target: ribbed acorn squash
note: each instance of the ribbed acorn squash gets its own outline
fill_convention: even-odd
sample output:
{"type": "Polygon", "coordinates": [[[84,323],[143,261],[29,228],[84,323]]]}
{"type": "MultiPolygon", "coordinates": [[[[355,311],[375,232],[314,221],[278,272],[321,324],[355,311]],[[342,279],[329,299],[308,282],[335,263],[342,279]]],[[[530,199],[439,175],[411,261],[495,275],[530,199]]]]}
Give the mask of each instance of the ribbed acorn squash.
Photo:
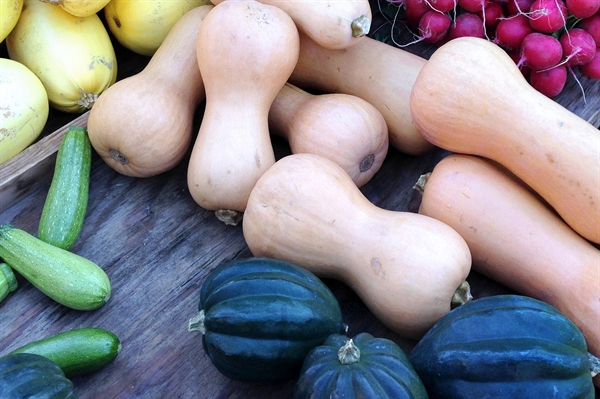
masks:
{"type": "Polygon", "coordinates": [[[266,258],[245,258],[223,263],[213,270],[202,285],[198,314],[190,320],[189,330],[203,333],[203,349],[218,370],[229,378],[242,381],[260,383],[285,381],[297,375],[308,352],[325,341],[330,334],[343,332],[345,328],[339,303],[327,286],[317,277],[302,267],[282,261],[266,258]]]}
{"type": "Polygon", "coordinates": [[[25,399],[29,398],[42,399],[77,399],[77,395],[73,391],[73,385],[71,381],[66,378],[60,367],[49,359],[41,355],[26,353],[15,353],[4,356],[0,358],[0,398],[5,399],[25,399]]]}
{"type": "Polygon", "coordinates": [[[352,338],[339,334],[334,334],[329,337],[324,344],[313,349],[306,357],[294,390],[294,399],[362,398],[367,399],[427,399],[427,393],[420,379],[402,349],[393,341],[383,338],[376,338],[367,333],[361,333],[352,338]]]}
{"type": "Polygon", "coordinates": [[[474,300],[456,308],[440,319],[415,346],[409,358],[432,398],[543,399],[594,399],[594,390],[591,372],[595,358],[588,354],[585,337],[570,320],[551,306],[542,301],[519,295],[497,295],[474,300]]]}

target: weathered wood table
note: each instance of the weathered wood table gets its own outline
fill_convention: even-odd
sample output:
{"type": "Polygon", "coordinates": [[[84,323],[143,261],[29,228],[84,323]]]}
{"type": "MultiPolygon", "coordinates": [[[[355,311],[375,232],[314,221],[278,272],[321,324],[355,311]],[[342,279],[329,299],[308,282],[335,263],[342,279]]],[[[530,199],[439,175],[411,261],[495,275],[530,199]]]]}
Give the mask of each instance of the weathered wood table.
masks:
{"type": "MultiPolygon", "coordinates": [[[[275,385],[252,385],[229,380],[216,370],[202,349],[201,335],[187,331],[188,319],[196,314],[200,288],[207,274],[220,263],[231,259],[252,256],[243,238],[241,225],[229,226],[217,220],[213,213],[200,208],[189,195],[186,183],[187,158],[172,171],[147,179],[127,177],[114,172],[96,155],[92,166],[89,203],[85,224],[73,251],[99,264],[111,278],[113,293],[109,302],[96,311],[74,311],[55,303],[18,275],[19,288],[0,304],[0,356],[26,343],[69,329],[92,326],[105,328],[115,333],[122,340],[122,352],[113,363],[98,372],[72,379],[81,398],[99,399],[122,398],[288,398],[293,390],[293,381],[275,385]]],[[[420,201],[419,194],[412,187],[420,175],[431,170],[448,153],[438,149],[424,156],[410,157],[391,148],[384,165],[362,191],[374,204],[385,209],[416,212],[420,201]]],[[[1,198],[12,201],[0,211],[0,223],[10,223],[35,235],[50,181],[52,162],[47,174],[38,174],[34,182],[31,178],[16,179],[11,187],[2,187],[1,198]]],[[[332,280],[325,280],[341,304],[349,336],[364,332],[394,340],[408,353],[416,343],[387,330],[366,308],[359,298],[345,284],[332,280]]],[[[600,126],[600,83],[582,79],[588,102],[583,102],[580,90],[573,79],[569,79],[568,88],[555,100],[597,127],[600,126]]],[[[512,291],[473,271],[468,278],[475,298],[512,291]]],[[[137,73],[149,59],[129,52],[114,43],[120,58],[120,78],[137,73]]],[[[54,132],[71,123],[75,116],[53,112],[44,134],[54,132]]],[[[288,143],[273,137],[277,159],[289,153],[288,143]]],[[[416,45],[404,49],[428,58],[434,49],[426,45],[416,45]]],[[[0,177],[6,177],[6,171],[0,167],[0,177]]],[[[386,29],[386,22],[380,22],[380,29],[386,29]]],[[[85,116],[76,121],[85,123],[85,116]]]]}

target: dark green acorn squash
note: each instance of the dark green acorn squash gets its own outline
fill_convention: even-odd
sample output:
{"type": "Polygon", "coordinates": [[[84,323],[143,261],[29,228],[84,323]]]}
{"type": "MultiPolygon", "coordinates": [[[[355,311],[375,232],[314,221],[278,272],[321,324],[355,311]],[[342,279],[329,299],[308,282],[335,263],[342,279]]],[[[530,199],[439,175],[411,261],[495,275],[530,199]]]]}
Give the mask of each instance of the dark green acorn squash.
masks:
{"type": "Polygon", "coordinates": [[[266,258],[245,258],[221,264],[210,273],[201,288],[198,314],[190,320],[189,330],[203,333],[203,348],[216,368],[223,374],[232,379],[249,382],[264,383],[281,382],[296,376],[308,352],[325,341],[330,334],[343,332],[345,327],[338,301],[326,285],[316,276],[302,267],[283,261],[266,258]]]}
{"type": "Polygon", "coordinates": [[[65,377],[60,367],[49,359],[41,355],[25,353],[16,353],[4,356],[0,358],[0,398],[5,399],[27,399],[31,398],[40,399],[77,399],[76,395],[73,391],[73,385],[71,381],[65,377]]]}
{"type": "Polygon", "coordinates": [[[453,310],[443,317],[424,335],[411,352],[409,358],[432,398],[454,398],[541,399],[594,399],[594,392],[591,369],[593,357],[588,354],[585,338],[578,328],[566,317],[553,307],[541,301],[520,295],[499,295],[473,300],[453,310]]]}
{"type": "Polygon", "coordinates": [[[426,399],[428,395],[422,383],[402,349],[393,341],[383,338],[375,338],[369,333],[360,333],[351,339],[344,335],[338,334],[331,335],[324,344],[313,349],[306,357],[294,390],[294,399],[360,398],[365,399],[426,399]]]}

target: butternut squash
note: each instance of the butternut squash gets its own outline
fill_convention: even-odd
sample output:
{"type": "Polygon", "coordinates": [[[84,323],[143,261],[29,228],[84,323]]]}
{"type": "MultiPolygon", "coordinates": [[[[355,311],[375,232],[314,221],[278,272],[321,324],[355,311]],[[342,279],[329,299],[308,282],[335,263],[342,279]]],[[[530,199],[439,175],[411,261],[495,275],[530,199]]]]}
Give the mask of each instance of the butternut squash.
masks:
{"type": "Polygon", "coordinates": [[[361,192],[343,169],[328,159],[318,155],[305,153],[289,155],[280,159],[259,179],[251,193],[242,222],[244,238],[253,254],[289,261],[302,266],[321,277],[341,280],[354,290],[377,318],[391,329],[406,337],[417,338],[423,335],[436,321],[450,310],[453,297],[464,282],[470,270],[471,258],[468,246],[459,234],[447,225],[435,219],[415,213],[382,209],[370,202],[361,192]]]}
{"type": "Polygon", "coordinates": [[[358,97],[339,93],[313,95],[287,82],[275,98],[269,113],[269,125],[271,133],[281,136],[289,142],[292,153],[313,153],[329,158],[344,169],[359,187],[367,183],[380,168],[387,154],[389,141],[387,126],[380,112],[372,105],[358,97]]]}
{"type": "Polygon", "coordinates": [[[525,184],[502,166],[478,156],[452,154],[441,160],[426,179],[418,185],[422,190],[422,200],[418,213],[435,218],[451,226],[467,241],[473,257],[473,269],[520,293],[546,302],[555,307],[575,323],[585,336],[591,353],[596,356],[600,355],[600,251],[570,228],[542,199],[525,184]]]}
{"type": "Polygon", "coordinates": [[[410,105],[413,118],[426,139],[437,146],[453,152],[483,156],[502,164],[542,196],[575,231],[594,243],[600,243],[600,136],[595,127],[530,86],[512,60],[501,48],[485,39],[466,37],[449,41],[436,50],[419,74],[412,91],[410,105]]]}
{"type": "Polygon", "coordinates": [[[90,140],[94,148],[110,167],[124,175],[139,177],[147,177],[162,173],[173,168],[182,160],[191,145],[193,133],[195,112],[200,104],[205,99],[204,86],[196,60],[196,42],[199,30],[203,20],[213,6],[204,4],[191,10],[178,20],[144,69],[139,73],[118,81],[100,96],[90,113],[87,126],[90,140]]]}
{"type": "Polygon", "coordinates": [[[203,208],[217,213],[238,214],[244,211],[249,194],[256,181],[275,161],[268,125],[268,113],[275,98],[289,77],[298,59],[299,44],[298,31],[292,19],[281,9],[252,0],[229,0],[215,6],[207,16],[200,28],[197,43],[197,58],[206,93],[206,105],[204,115],[189,160],[187,182],[192,197],[203,208]]]}
{"type": "Polygon", "coordinates": [[[305,35],[300,33],[300,53],[298,62],[289,80],[293,84],[305,90],[329,93],[343,93],[357,96],[372,104],[381,112],[388,126],[390,145],[402,152],[411,155],[422,155],[435,147],[426,140],[418,130],[412,119],[409,104],[411,90],[419,72],[427,60],[423,58],[401,49],[368,37],[364,38],[356,44],[348,48],[339,50],[326,49],[305,35]]]}
{"type": "MultiPolygon", "coordinates": [[[[331,49],[340,49],[349,47],[354,45],[369,33],[371,24],[372,14],[369,1],[365,0],[323,1],[325,0],[309,1],[265,0],[257,0],[262,3],[278,7],[285,11],[295,22],[299,30],[305,33],[321,46],[331,49]]],[[[225,0],[211,0],[213,4],[219,4],[225,0]]]]}
{"type": "Polygon", "coordinates": [[[63,112],[82,113],[90,109],[99,95],[116,81],[117,73],[117,60],[112,43],[107,31],[98,15],[94,14],[84,18],[76,17],[59,7],[37,0],[25,0],[21,14],[15,27],[7,37],[6,42],[9,58],[21,63],[27,67],[40,79],[46,90],[51,107],[63,112]]]}
{"type": "Polygon", "coordinates": [[[177,21],[190,10],[199,6],[211,4],[209,0],[111,0],[103,9],[108,28],[122,46],[140,55],[152,56],[157,50],[177,21]]]}

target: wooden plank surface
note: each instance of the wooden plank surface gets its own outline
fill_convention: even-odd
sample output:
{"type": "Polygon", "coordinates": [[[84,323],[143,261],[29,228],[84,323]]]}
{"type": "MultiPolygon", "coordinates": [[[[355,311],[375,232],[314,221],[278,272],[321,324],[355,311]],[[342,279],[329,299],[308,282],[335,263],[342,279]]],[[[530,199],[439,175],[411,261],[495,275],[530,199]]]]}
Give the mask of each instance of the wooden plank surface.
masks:
{"type": "MultiPolygon", "coordinates": [[[[112,279],[113,296],[106,305],[95,311],[74,311],[53,302],[19,276],[19,288],[0,304],[0,356],[31,341],[72,328],[94,326],[108,329],[121,338],[123,349],[118,358],[103,370],[73,380],[80,398],[288,398],[292,394],[293,382],[264,386],[239,383],[222,376],[212,365],[202,348],[200,335],[187,332],[188,319],[196,313],[201,285],[208,273],[221,262],[251,255],[245,243],[240,226],[228,226],[217,220],[211,212],[202,209],[191,199],[186,184],[187,157],[173,170],[148,179],[126,177],[115,172],[96,156],[93,160],[88,211],[81,235],[72,251],[98,263],[112,279]]],[[[411,157],[391,149],[382,168],[361,191],[375,204],[385,209],[416,212],[420,200],[419,195],[412,187],[420,175],[431,170],[448,153],[439,149],[419,157],[411,157]]],[[[371,314],[353,291],[339,281],[324,280],[340,302],[349,335],[365,332],[392,339],[409,353],[415,343],[390,331],[371,314]]],[[[47,175],[13,205],[0,210],[0,223],[10,223],[35,235],[50,180],[47,175]]],[[[597,82],[586,82],[587,103],[583,103],[578,86],[574,83],[556,100],[596,126],[600,126],[599,108],[600,86],[597,82]]],[[[512,291],[472,271],[468,279],[475,298],[512,291]]],[[[277,159],[290,153],[286,142],[273,136],[277,159]]],[[[407,49],[425,57],[433,51],[431,47],[415,46],[407,49]]],[[[132,56],[138,67],[143,61],[132,56]]]]}

